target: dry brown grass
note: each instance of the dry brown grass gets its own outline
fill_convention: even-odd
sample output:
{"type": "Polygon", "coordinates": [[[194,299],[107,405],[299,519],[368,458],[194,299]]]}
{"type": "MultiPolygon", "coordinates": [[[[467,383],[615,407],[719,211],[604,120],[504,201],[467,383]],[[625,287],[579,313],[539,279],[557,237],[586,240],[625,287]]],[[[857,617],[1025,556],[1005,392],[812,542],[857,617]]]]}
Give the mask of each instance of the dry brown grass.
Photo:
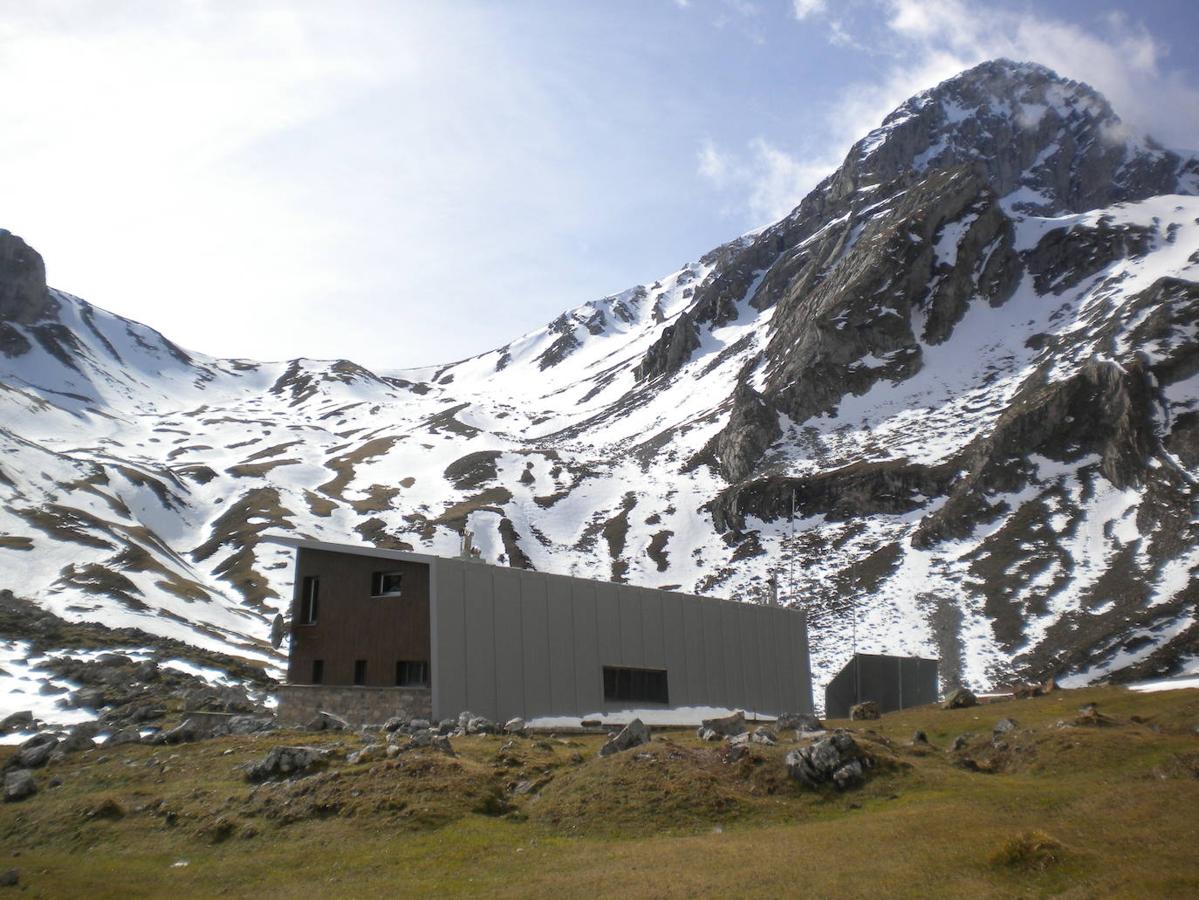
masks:
{"type": "Polygon", "coordinates": [[[296,733],[230,738],[176,747],[131,747],[79,754],[38,774],[43,791],[27,802],[0,806],[0,868],[19,867],[30,896],[422,896],[689,897],[709,895],[855,897],[1192,897],[1199,894],[1199,780],[1191,763],[1199,752],[1199,691],[1140,694],[1104,687],[966,710],[917,709],[885,716],[854,736],[879,760],[867,785],[847,793],[803,791],[783,775],[782,758],[792,744],[753,748],[750,758],[731,764],[685,730],[658,734],[650,746],[606,759],[596,758],[599,736],[455,738],[456,760],[419,750],[394,761],[346,765],[344,755],[363,745],[358,735],[296,733]],[[312,743],[340,754],[324,775],[255,790],[237,768],[279,743],[312,743]],[[961,767],[948,748],[955,735],[968,731],[987,736],[995,721],[1008,715],[1021,723],[1009,740],[1015,762],[986,774],[961,767]],[[1093,701],[1116,722],[1104,728],[1056,724],[1076,718],[1079,705],[1093,701]],[[108,797],[125,812],[119,817],[86,816],[108,797]],[[932,748],[912,747],[908,741],[916,727],[928,733],[932,748]]]}

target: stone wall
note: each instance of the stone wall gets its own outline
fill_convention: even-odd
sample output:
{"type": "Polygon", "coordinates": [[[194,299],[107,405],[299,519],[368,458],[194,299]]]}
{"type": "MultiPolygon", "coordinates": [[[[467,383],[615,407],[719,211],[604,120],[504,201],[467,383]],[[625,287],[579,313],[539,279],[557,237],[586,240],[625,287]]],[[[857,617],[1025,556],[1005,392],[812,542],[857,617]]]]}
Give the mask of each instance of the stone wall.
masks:
{"type": "Polygon", "coordinates": [[[431,691],[427,688],[348,686],[335,685],[280,685],[276,691],[278,701],[277,718],[282,725],[304,725],[321,712],[328,712],[345,719],[355,725],[382,723],[395,716],[407,718],[431,718],[431,691]]]}

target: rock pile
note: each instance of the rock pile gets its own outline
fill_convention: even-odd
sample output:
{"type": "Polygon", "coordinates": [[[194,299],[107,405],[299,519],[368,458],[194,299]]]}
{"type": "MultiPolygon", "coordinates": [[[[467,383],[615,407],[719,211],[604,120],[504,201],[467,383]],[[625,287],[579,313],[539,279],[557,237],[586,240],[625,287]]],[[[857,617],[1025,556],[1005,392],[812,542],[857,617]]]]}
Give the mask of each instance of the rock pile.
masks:
{"type": "Polygon", "coordinates": [[[791,751],[786,757],[787,774],[809,787],[816,789],[832,782],[840,791],[864,781],[865,770],[872,765],[872,760],[845,731],[839,730],[828,736],[818,739],[808,746],[791,751]]]}
{"type": "Polygon", "coordinates": [[[329,756],[327,751],[309,747],[275,747],[270,750],[262,760],[245,766],[245,778],[254,783],[309,774],[327,765],[329,756]]]}

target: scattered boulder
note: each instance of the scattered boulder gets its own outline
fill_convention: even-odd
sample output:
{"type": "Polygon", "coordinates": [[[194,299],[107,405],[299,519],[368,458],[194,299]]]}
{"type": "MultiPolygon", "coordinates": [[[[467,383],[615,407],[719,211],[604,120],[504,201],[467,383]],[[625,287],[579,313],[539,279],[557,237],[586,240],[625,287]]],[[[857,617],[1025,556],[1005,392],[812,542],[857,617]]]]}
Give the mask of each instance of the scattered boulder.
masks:
{"type": "Polygon", "coordinates": [[[17,802],[28,798],[37,793],[38,788],[32,772],[27,769],[16,769],[6,773],[4,777],[4,802],[17,802]]]}
{"type": "Polygon", "coordinates": [[[497,730],[495,724],[485,717],[481,716],[475,716],[468,720],[466,728],[466,733],[471,735],[478,734],[494,734],[497,730]]]}
{"type": "Polygon", "coordinates": [[[913,734],[910,742],[914,745],[923,745],[927,746],[929,743],[926,733],[922,730],[917,729],[913,734]]]}
{"type": "Polygon", "coordinates": [[[872,760],[845,731],[839,730],[828,736],[818,739],[809,745],[789,752],[786,757],[787,774],[809,787],[817,788],[832,782],[840,791],[864,781],[865,770],[872,765],[872,760]]]}
{"type": "Polygon", "coordinates": [[[22,732],[32,729],[34,725],[34,718],[31,710],[23,710],[10,714],[0,721],[0,733],[6,733],[10,731],[22,732]]]}
{"type": "Polygon", "coordinates": [[[73,730],[58,745],[56,749],[64,753],[70,753],[81,752],[85,750],[94,749],[96,745],[92,737],[82,732],[77,732],[73,730]]]}
{"type": "Polygon", "coordinates": [[[74,708],[88,709],[94,711],[98,711],[106,705],[107,699],[104,689],[96,687],[89,687],[73,692],[68,699],[68,705],[74,708]]]}
{"type": "Polygon", "coordinates": [[[19,870],[14,868],[0,873],[0,887],[15,887],[19,885],[19,870]]]}
{"type": "Polygon", "coordinates": [[[998,740],[1016,728],[1018,723],[1014,720],[1010,718],[1004,718],[997,722],[992,731],[992,736],[993,740],[998,740]]]}
{"type": "Polygon", "coordinates": [[[700,740],[707,741],[716,741],[721,740],[722,736],[721,734],[713,729],[701,726],[697,730],[697,736],[700,740]]]}
{"type": "Polygon", "coordinates": [[[526,723],[522,718],[514,717],[504,724],[503,729],[504,734],[511,734],[523,736],[526,732],[526,723]]]}
{"type": "Polygon", "coordinates": [[[436,750],[449,756],[456,756],[451,744],[448,736],[444,735],[434,735],[430,743],[430,748],[436,750]]]}
{"type": "Polygon", "coordinates": [[[792,730],[799,732],[817,732],[826,730],[820,719],[811,713],[783,713],[778,716],[775,724],[779,731],[792,730]]]}
{"type": "Polygon", "coordinates": [[[307,731],[319,731],[334,730],[341,731],[350,729],[350,725],[345,719],[324,711],[320,711],[306,726],[307,731]]]}
{"type": "Polygon", "coordinates": [[[10,763],[14,768],[27,769],[35,769],[46,765],[58,744],[58,739],[50,735],[50,740],[27,746],[20,750],[10,763]]]}
{"type": "Polygon", "coordinates": [[[241,735],[265,732],[274,730],[278,727],[276,721],[270,717],[246,715],[237,715],[230,718],[228,724],[228,733],[235,735],[241,735]]]}
{"type": "Polygon", "coordinates": [[[385,732],[392,733],[405,727],[407,723],[406,720],[401,717],[396,716],[390,718],[384,722],[382,727],[385,732]]]}
{"type": "Polygon", "coordinates": [[[868,700],[851,707],[849,717],[851,721],[868,720],[878,720],[881,716],[881,711],[876,701],[868,700]]]}
{"type": "MultiPolygon", "coordinates": [[[[410,733],[407,737],[407,742],[403,749],[414,749],[431,746],[435,733],[431,728],[410,733]]],[[[396,733],[396,740],[400,739],[402,733],[396,733]]]]}
{"type": "Polygon", "coordinates": [[[467,734],[467,727],[470,721],[476,717],[474,713],[469,711],[461,711],[458,716],[457,726],[459,731],[464,734],[467,734]]]}
{"type": "Polygon", "coordinates": [[[413,731],[428,729],[432,727],[430,720],[423,718],[415,718],[410,721],[409,726],[413,731]]]}
{"type": "Polygon", "coordinates": [[[99,723],[94,721],[87,721],[76,724],[69,729],[69,736],[79,735],[93,738],[101,731],[101,727],[99,723]]]}
{"type": "Polygon", "coordinates": [[[105,742],[104,746],[108,747],[139,743],[141,742],[141,737],[140,730],[136,728],[126,728],[112,734],[105,742]]]}
{"type": "Polygon", "coordinates": [[[976,696],[968,689],[963,687],[959,687],[950,692],[944,699],[942,703],[942,709],[954,709],[971,707],[976,706],[978,702],[976,696]]]}
{"type": "Polygon", "coordinates": [[[965,749],[969,743],[976,736],[972,733],[966,733],[956,736],[952,745],[953,752],[959,752],[965,749]]]}
{"type": "Polygon", "coordinates": [[[324,767],[328,761],[328,752],[309,747],[285,747],[272,748],[263,759],[246,767],[246,779],[254,783],[306,774],[316,769],[324,767]]]}
{"type": "Polygon", "coordinates": [[[446,718],[440,721],[437,726],[436,730],[439,735],[450,735],[458,728],[456,720],[446,718]]]}
{"type": "MultiPolygon", "coordinates": [[[[730,736],[723,745],[720,751],[720,756],[725,763],[735,763],[748,755],[749,751],[748,740],[740,740],[741,736],[730,736]]],[[[748,734],[743,736],[748,739],[748,734]]]]}
{"type": "Polygon", "coordinates": [[[767,726],[761,726],[754,730],[751,739],[752,742],[766,745],[776,745],[778,738],[777,732],[767,726]]]}
{"type": "Polygon", "coordinates": [[[747,730],[743,711],[739,710],[727,716],[702,720],[701,729],[709,729],[722,736],[739,734],[747,730]]]}
{"type": "Polygon", "coordinates": [[[611,738],[598,751],[599,757],[605,757],[651,742],[650,729],[637,717],[611,738]]]}
{"type": "Polygon", "coordinates": [[[1079,714],[1072,724],[1079,726],[1107,726],[1116,724],[1116,720],[1111,717],[1099,712],[1097,704],[1093,703],[1089,703],[1079,708],[1079,714]]]}
{"type": "Polygon", "coordinates": [[[347,764],[353,765],[361,763],[370,762],[383,758],[386,754],[387,746],[382,743],[372,743],[350,754],[346,758],[347,764]]]}
{"type": "Polygon", "coordinates": [[[227,733],[228,728],[227,723],[207,721],[203,719],[191,717],[172,729],[155,736],[154,743],[172,744],[187,743],[211,738],[227,733]]]}

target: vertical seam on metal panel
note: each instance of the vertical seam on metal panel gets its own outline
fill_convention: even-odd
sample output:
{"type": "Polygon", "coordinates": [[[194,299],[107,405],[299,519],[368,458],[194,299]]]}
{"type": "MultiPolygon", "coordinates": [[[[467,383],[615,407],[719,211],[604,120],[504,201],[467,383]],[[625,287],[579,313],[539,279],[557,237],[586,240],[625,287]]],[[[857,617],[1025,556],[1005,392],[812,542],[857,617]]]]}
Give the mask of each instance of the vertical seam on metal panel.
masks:
{"type": "Polygon", "coordinates": [[[438,615],[437,592],[439,562],[427,566],[429,578],[429,643],[430,657],[429,662],[430,670],[430,714],[433,719],[437,720],[438,702],[440,690],[439,684],[440,678],[438,667],[440,659],[440,654],[437,647],[437,623],[438,615]]]}

